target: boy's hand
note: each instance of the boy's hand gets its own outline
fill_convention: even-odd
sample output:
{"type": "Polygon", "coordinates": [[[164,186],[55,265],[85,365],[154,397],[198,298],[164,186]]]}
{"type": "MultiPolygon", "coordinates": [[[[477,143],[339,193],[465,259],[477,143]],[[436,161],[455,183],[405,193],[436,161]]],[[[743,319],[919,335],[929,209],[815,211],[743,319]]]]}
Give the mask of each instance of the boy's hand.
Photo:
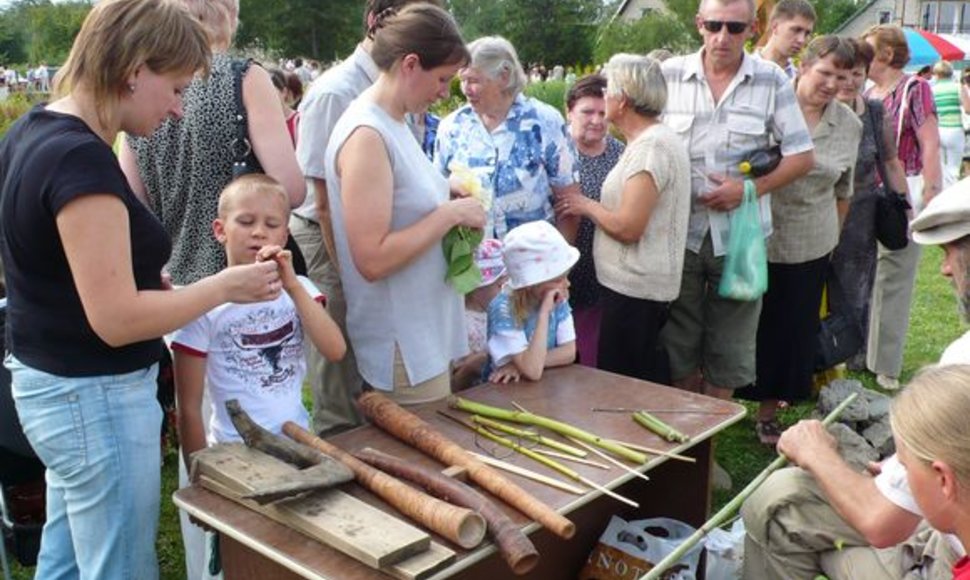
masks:
{"type": "Polygon", "coordinates": [[[277,245],[269,245],[260,249],[256,256],[256,262],[262,262],[272,260],[276,262],[279,268],[279,274],[283,289],[288,291],[300,284],[299,283],[292,265],[292,252],[284,249],[277,245]]]}

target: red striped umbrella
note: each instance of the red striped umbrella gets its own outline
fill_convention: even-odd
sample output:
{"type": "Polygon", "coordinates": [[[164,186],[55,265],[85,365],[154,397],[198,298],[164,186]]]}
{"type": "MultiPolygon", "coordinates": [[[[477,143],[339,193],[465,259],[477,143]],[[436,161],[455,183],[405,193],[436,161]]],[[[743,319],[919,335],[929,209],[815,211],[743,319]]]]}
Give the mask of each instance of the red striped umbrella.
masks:
{"type": "Polygon", "coordinates": [[[939,60],[963,60],[968,56],[961,48],[937,34],[923,30],[904,28],[907,42],[910,47],[910,66],[916,66],[926,64],[932,64],[939,60]],[[931,48],[937,55],[932,55],[926,48],[931,48]]]}

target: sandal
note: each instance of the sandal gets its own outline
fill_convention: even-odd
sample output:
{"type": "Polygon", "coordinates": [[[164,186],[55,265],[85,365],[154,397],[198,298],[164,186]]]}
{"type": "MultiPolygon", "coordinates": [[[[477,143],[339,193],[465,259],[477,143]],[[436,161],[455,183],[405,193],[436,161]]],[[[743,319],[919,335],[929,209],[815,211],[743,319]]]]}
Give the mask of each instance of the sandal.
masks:
{"type": "Polygon", "coordinates": [[[755,429],[760,444],[774,448],[777,444],[782,431],[781,425],[774,419],[768,420],[756,420],[755,429]]]}

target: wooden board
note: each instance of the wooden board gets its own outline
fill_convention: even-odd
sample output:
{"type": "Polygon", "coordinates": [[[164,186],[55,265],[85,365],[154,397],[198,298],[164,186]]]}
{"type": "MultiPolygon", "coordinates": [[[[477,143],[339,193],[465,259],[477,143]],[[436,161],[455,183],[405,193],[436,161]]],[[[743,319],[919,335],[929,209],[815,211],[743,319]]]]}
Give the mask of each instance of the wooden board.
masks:
{"type": "MultiPolygon", "coordinates": [[[[338,489],[318,491],[299,498],[263,505],[240,497],[255,490],[260,481],[276,480],[296,468],[277,459],[238,444],[212,446],[193,455],[193,479],[209,489],[324,543],[374,568],[388,568],[430,549],[431,539],[427,533],[338,489]]],[[[444,554],[439,550],[436,557],[430,557],[429,566],[435,566],[444,554]]],[[[403,577],[414,578],[414,565],[411,565],[403,577]]]]}

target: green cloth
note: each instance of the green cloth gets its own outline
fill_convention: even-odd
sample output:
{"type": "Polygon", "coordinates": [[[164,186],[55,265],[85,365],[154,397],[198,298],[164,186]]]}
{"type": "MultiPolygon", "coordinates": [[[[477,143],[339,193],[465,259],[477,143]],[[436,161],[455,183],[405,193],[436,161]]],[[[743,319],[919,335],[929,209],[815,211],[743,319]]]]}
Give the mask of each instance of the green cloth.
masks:
{"type": "Polygon", "coordinates": [[[932,89],[937,111],[940,128],[962,128],[960,97],[960,88],[959,84],[952,80],[942,79],[937,81],[932,85],[932,89]]]}

